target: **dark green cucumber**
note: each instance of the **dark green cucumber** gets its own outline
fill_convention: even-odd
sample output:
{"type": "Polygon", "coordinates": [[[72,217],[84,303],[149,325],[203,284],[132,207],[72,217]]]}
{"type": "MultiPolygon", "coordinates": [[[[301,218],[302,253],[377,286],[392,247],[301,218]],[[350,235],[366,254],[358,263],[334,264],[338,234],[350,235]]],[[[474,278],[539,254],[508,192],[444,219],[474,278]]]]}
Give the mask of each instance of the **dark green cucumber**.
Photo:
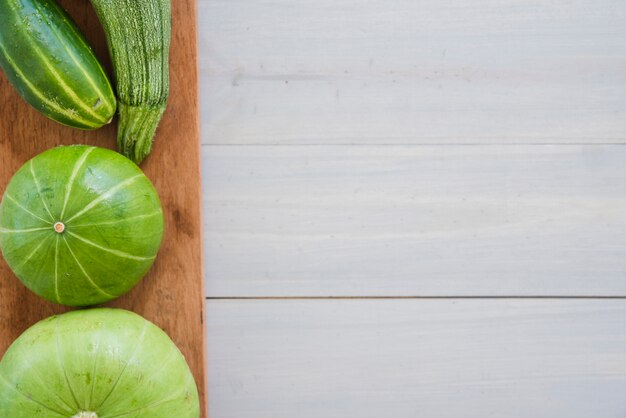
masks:
{"type": "Polygon", "coordinates": [[[119,110],[118,147],[120,152],[138,164],[150,153],[155,132],[166,106],[169,90],[169,52],[171,33],[171,9],[170,0],[91,0],[105,32],[114,69],[119,110]]]}
{"type": "Polygon", "coordinates": [[[27,102],[48,117],[65,125],[83,129],[95,129],[109,123],[115,113],[116,101],[111,85],[103,69],[85,39],[67,13],[53,0],[0,0],[0,64],[10,82],[27,102]]]}

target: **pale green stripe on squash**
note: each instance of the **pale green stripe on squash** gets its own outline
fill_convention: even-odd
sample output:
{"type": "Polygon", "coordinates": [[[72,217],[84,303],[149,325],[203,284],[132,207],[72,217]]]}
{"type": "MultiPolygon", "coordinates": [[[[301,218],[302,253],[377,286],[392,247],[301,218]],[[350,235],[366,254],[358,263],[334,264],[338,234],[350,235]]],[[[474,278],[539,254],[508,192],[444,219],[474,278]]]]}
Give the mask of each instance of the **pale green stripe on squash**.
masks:
{"type": "Polygon", "coordinates": [[[42,202],[43,206],[46,210],[50,217],[52,222],[56,221],[50,210],[44,198],[40,184],[34,171],[33,164],[33,160],[31,159],[29,163],[29,170],[34,182],[38,194],[42,202]]]}
{"type": "Polygon", "coordinates": [[[57,391],[51,387],[51,383],[48,378],[44,379],[39,372],[39,368],[34,366],[29,357],[24,357],[23,361],[27,364],[28,368],[27,372],[31,381],[34,376],[36,379],[36,387],[39,394],[45,394],[45,398],[49,401],[40,403],[47,405],[53,398],[57,400],[54,404],[54,410],[63,410],[63,414],[69,415],[73,414],[73,409],[71,405],[57,393],[57,391]]]}
{"type": "Polygon", "coordinates": [[[39,242],[35,247],[29,254],[29,255],[22,260],[21,264],[18,265],[13,267],[14,272],[17,274],[21,273],[23,267],[25,267],[29,262],[42,248],[47,242],[50,238],[50,236],[49,236],[39,241],[39,242]]]}
{"type": "MultiPolygon", "coordinates": [[[[100,286],[96,284],[87,272],[84,267],[80,262],[76,255],[65,238],[63,236],[63,240],[68,250],[87,280],[96,290],[106,296],[114,299],[118,295],[113,295],[103,290],[100,286]]],[[[75,236],[75,233],[70,235],[75,236]]]]}
{"type": "Polygon", "coordinates": [[[106,402],[114,392],[120,381],[124,375],[127,369],[129,364],[133,361],[139,350],[143,342],[147,332],[149,324],[147,321],[143,326],[132,353],[127,360],[110,390],[97,407],[98,410],[102,409],[106,404],[106,402]]]}
{"type": "Polygon", "coordinates": [[[44,219],[26,208],[22,205],[14,198],[12,196],[5,193],[4,198],[10,201],[15,205],[22,210],[35,218],[40,220],[48,224],[52,225],[54,223],[52,222],[44,219]]]}
{"type": "Polygon", "coordinates": [[[0,382],[4,383],[4,385],[22,398],[26,400],[30,403],[33,403],[46,410],[48,414],[52,413],[64,418],[67,416],[61,412],[57,411],[42,403],[34,399],[33,399],[32,395],[27,395],[22,392],[13,384],[9,381],[0,373],[0,382]]]}
{"type": "Polygon", "coordinates": [[[60,219],[64,219],[65,210],[70,197],[71,191],[76,180],[76,177],[79,171],[82,167],[90,153],[96,148],[94,147],[88,147],[79,158],[76,162],[71,173],[66,186],[66,191],[62,208],[60,215],[60,219]]]}
{"type": "Polygon", "coordinates": [[[60,321],[56,320],[55,323],[55,333],[54,333],[56,345],[57,353],[57,357],[59,364],[60,370],[62,370],[66,381],[67,387],[73,398],[76,408],[80,410],[80,404],[77,399],[74,391],[70,382],[70,380],[67,375],[67,370],[65,366],[64,362],[62,358],[62,354],[64,351],[61,347],[61,342],[60,338],[59,327],[60,321]]]}
{"type": "Polygon", "coordinates": [[[6,234],[25,233],[41,231],[50,230],[52,229],[49,227],[34,228],[20,229],[8,229],[1,227],[0,228],[0,234],[6,234]]]}
{"type": "Polygon", "coordinates": [[[119,183],[107,191],[101,194],[95,199],[84,207],[83,209],[76,213],[66,220],[66,223],[69,223],[73,220],[79,217],[97,205],[101,202],[107,199],[116,192],[128,186],[137,180],[137,179],[145,177],[143,173],[138,174],[129,178],[124,181],[119,183]]]}
{"type": "Polygon", "coordinates": [[[77,234],[73,233],[69,231],[66,231],[67,234],[87,244],[99,249],[110,253],[123,258],[141,261],[147,261],[152,260],[156,258],[156,256],[151,256],[147,257],[143,256],[138,256],[134,255],[121,251],[105,247],[87,239],[77,234]]]}
{"type": "Polygon", "coordinates": [[[86,224],[72,224],[72,228],[89,227],[96,227],[101,226],[114,225],[124,223],[129,223],[137,220],[150,218],[158,215],[162,215],[162,211],[158,211],[148,214],[135,216],[119,219],[112,221],[101,222],[86,224]]]}
{"type": "Polygon", "coordinates": [[[59,291],[59,276],[58,272],[59,262],[59,246],[60,236],[58,233],[55,237],[55,244],[54,267],[54,284],[56,299],[59,304],[63,304],[62,303],[59,291]]]}

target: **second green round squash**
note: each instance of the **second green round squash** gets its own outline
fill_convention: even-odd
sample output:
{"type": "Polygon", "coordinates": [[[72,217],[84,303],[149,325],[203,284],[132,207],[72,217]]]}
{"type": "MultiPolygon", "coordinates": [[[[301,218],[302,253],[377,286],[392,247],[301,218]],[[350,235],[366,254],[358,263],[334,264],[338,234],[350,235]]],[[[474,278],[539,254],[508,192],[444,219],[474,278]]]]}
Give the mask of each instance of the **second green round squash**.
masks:
{"type": "Polygon", "coordinates": [[[10,347],[0,362],[0,416],[6,418],[198,418],[200,414],[198,391],[192,373],[182,354],[170,338],[157,326],[134,313],[119,309],[98,308],[71,312],[42,320],[23,333],[10,347]]]}

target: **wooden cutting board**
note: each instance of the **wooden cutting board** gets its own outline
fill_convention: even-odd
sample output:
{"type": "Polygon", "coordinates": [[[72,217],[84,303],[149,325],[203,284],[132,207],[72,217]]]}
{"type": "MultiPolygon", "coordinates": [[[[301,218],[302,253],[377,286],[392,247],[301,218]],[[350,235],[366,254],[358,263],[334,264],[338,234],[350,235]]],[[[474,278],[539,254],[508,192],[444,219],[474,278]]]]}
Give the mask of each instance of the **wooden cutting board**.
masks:
{"type": "MultiPolygon", "coordinates": [[[[195,0],[176,0],[172,2],[171,92],[167,110],[157,132],[153,152],[141,167],[156,186],[162,202],[166,221],[165,238],[156,262],[147,276],[128,294],[108,305],[131,310],[154,322],[168,333],[184,354],[195,376],[202,403],[202,416],[206,417],[205,345],[200,168],[200,154],[197,87],[197,5],[195,0]]],[[[15,171],[30,158],[47,149],[62,144],[88,144],[111,148],[115,148],[116,120],[108,126],[96,131],[86,132],[62,126],[41,115],[24,102],[8,83],[4,75],[0,71],[0,193],[4,193],[7,183],[15,171]]],[[[10,271],[4,260],[0,258],[0,357],[10,344],[27,328],[43,318],[68,309],[47,302],[27,290],[10,271]]],[[[60,1],[84,32],[98,56],[110,72],[111,68],[103,32],[89,2],[81,0],[60,1]]]]}

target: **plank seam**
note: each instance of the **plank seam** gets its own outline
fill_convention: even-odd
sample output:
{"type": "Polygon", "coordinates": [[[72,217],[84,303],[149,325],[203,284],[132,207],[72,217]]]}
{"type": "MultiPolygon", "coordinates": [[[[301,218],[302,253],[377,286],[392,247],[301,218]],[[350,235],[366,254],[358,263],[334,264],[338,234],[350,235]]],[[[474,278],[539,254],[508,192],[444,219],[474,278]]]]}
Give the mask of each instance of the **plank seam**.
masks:
{"type": "Polygon", "coordinates": [[[404,299],[427,300],[439,300],[443,299],[456,300],[464,300],[481,299],[485,300],[514,299],[526,299],[583,300],[626,300],[626,295],[582,295],[578,296],[566,295],[505,295],[491,296],[487,295],[467,296],[456,295],[446,296],[404,296],[397,295],[393,296],[205,296],[206,301],[217,300],[385,300],[404,299]]]}
{"type": "Polygon", "coordinates": [[[523,142],[493,143],[434,143],[376,143],[283,143],[203,143],[201,147],[240,147],[244,146],[255,147],[353,147],[444,147],[523,147],[538,146],[549,147],[560,146],[567,147],[590,146],[626,146],[626,138],[617,139],[625,142],[533,142],[529,143],[523,142]]]}

